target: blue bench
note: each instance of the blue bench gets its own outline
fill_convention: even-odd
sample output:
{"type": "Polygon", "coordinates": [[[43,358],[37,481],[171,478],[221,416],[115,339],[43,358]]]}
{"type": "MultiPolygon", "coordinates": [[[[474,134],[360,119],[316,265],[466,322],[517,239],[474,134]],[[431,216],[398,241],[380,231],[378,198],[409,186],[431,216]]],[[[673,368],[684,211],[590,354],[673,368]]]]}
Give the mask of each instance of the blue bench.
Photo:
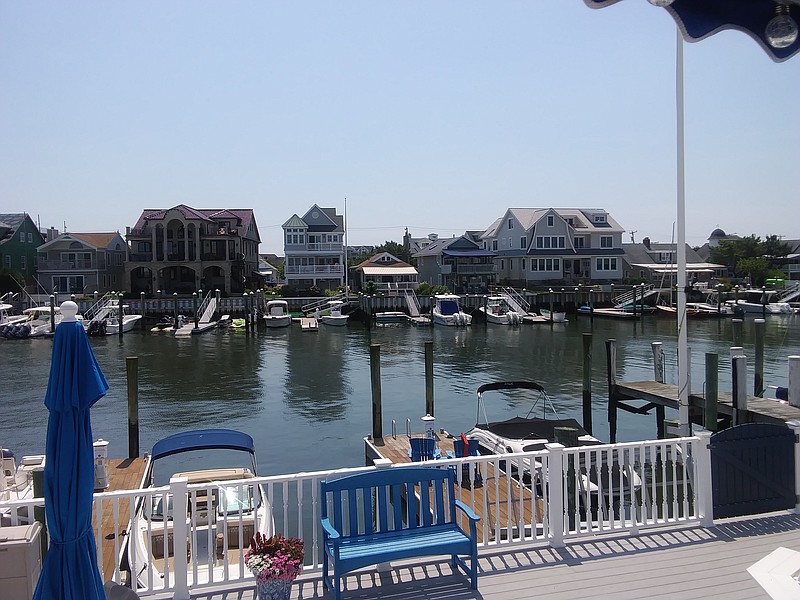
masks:
{"type": "Polygon", "coordinates": [[[323,580],[325,587],[332,591],[336,600],[340,599],[340,579],[344,574],[363,567],[393,560],[422,556],[450,554],[453,567],[461,567],[471,580],[471,589],[477,589],[477,523],[480,518],[471,509],[455,498],[456,475],[453,468],[395,467],[347,476],[334,480],[321,482],[321,523],[323,534],[323,580]],[[456,520],[457,508],[469,518],[469,534],[461,528],[456,520]],[[469,555],[470,567],[459,555],[469,555]],[[329,562],[333,563],[333,579],[329,575],[329,562]]]}

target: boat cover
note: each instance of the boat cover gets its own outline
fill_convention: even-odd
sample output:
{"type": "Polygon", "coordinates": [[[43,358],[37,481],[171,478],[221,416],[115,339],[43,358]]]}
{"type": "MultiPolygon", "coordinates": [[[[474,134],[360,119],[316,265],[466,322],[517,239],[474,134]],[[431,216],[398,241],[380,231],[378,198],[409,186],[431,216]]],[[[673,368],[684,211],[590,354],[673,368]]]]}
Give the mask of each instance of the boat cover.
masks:
{"type": "Polygon", "coordinates": [[[220,428],[188,431],[175,434],[162,439],[153,446],[151,459],[154,460],[168,456],[196,450],[211,449],[227,449],[244,451],[254,455],[255,451],[254,441],[250,435],[239,431],[220,428]]]}

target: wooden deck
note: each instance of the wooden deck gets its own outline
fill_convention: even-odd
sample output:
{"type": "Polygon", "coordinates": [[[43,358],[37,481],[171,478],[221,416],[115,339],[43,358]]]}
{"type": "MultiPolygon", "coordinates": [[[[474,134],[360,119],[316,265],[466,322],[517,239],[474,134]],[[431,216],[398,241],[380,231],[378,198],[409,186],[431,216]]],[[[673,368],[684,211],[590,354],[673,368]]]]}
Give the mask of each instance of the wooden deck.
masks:
{"type": "MultiPolygon", "coordinates": [[[[615,399],[621,400],[632,399],[640,399],[673,408],[678,410],[678,387],[675,385],[660,383],[653,381],[638,381],[634,382],[617,382],[615,399]]],[[[765,422],[781,424],[793,419],[800,419],[800,408],[795,407],[770,399],[748,396],[747,401],[747,408],[751,422],[765,422]]],[[[729,416],[733,414],[732,399],[730,392],[718,392],[718,414],[729,416]]],[[[692,393],[689,398],[691,409],[701,412],[705,399],[702,394],[692,393]]]]}
{"type": "MultiPolygon", "coordinates": [[[[145,486],[150,464],[150,458],[137,458],[133,459],[109,459],[107,468],[109,483],[108,492],[115,491],[141,489],[145,486]]],[[[120,557],[115,552],[113,502],[104,502],[101,520],[101,536],[103,547],[103,562],[102,569],[106,580],[110,579],[118,563],[120,557]]],[[[128,530],[130,525],[129,520],[129,500],[122,500],[119,504],[118,514],[120,530],[128,530]]],[[[125,545],[120,541],[120,549],[125,545]]]]}
{"type": "MultiPolygon", "coordinates": [[[[721,522],[714,528],[687,527],[678,529],[651,531],[634,536],[622,536],[610,539],[574,541],[561,550],[538,544],[486,550],[480,552],[478,590],[470,590],[467,578],[461,572],[453,573],[446,558],[434,558],[393,563],[391,572],[379,573],[373,567],[347,576],[343,600],[438,600],[444,598],[455,600],[517,600],[523,598],[554,600],[640,600],[769,600],[769,596],[746,569],[779,547],[800,551],[800,515],[783,513],[721,522]]],[[[318,571],[301,574],[292,589],[292,600],[326,598],[318,571]]],[[[193,600],[256,600],[254,585],[192,595],[193,600]]]]}
{"type": "MultiPolygon", "coordinates": [[[[481,467],[482,485],[468,485],[469,473],[463,473],[462,485],[456,488],[456,497],[469,506],[485,521],[488,539],[494,539],[496,523],[502,529],[508,524],[518,522],[517,516],[523,519],[523,523],[531,523],[531,507],[535,505],[536,509],[535,523],[541,523],[543,518],[543,503],[540,497],[533,504],[531,490],[513,478],[509,478],[501,471],[489,464],[481,467]]],[[[409,451],[410,445],[409,438],[405,435],[394,437],[390,436],[377,440],[368,440],[367,457],[370,462],[376,458],[388,458],[394,463],[410,463],[409,451]]],[[[453,438],[444,433],[437,435],[437,444],[445,458],[447,450],[453,452],[453,438]]],[[[478,525],[478,542],[484,541],[484,522],[478,525]]],[[[467,527],[467,522],[465,518],[460,525],[467,527]]]]}

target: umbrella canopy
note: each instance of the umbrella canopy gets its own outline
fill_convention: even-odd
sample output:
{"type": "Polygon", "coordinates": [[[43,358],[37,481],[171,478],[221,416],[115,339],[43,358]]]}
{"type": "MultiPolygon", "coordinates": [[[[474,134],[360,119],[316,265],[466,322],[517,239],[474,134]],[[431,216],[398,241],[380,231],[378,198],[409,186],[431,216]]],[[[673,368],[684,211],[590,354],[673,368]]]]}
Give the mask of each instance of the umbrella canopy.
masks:
{"type": "Polygon", "coordinates": [[[105,595],[97,563],[95,541],[92,526],[92,514],[94,483],[93,442],[89,410],[92,405],[107,392],[108,385],[93,354],[82,324],[74,319],[78,306],[68,300],[60,306],[64,318],[55,331],[49,380],[45,400],[49,413],[46,441],[45,486],[45,508],[50,544],[34,594],[34,600],[105,600],[105,595]]]}
{"type": "MultiPolygon", "coordinates": [[[[785,61],[800,50],[797,21],[800,14],[800,0],[785,0],[778,2],[774,0],[648,0],[654,5],[664,7],[674,18],[684,38],[691,42],[702,40],[721,31],[731,29],[740,31],[750,36],[777,62],[785,61]]],[[[587,5],[594,8],[599,8],[619,2],[621,0],[584,0],[587,5]]]]}

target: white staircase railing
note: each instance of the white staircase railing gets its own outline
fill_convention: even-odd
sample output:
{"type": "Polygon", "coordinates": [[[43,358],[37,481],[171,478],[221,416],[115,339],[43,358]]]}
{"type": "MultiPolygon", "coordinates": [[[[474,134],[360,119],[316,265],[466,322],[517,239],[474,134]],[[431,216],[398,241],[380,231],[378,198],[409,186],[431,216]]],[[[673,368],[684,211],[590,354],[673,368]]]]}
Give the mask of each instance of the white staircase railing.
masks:
{"type": "Polygon", "coordinates": [[[788,302],[800,297],[800,283],[788,287],[778,294],[777,301],[784,302],[788,302]]]}
{"type": "Polygon", "coordinates": [[[655,286],[652,284],[644,284],[635,287],[613,298],[612,301],[616,308],[621,308],[634,302],[634,300],[640,300],[650,293],[655,291],[655,286]]]}
{"type": "Polygon", "coordinates": [[[326,308],[331,301],[336,300],[348,301],[345,292],[333,296],[322,298],[301,307],[301,311],[307,316],[311,316],[320,309],[326,308]]]}
{"type": "Polygon", "coordinates": [[[420,307],[417,296],[413,290],[404,290],[404,295],[407,307],[409,312],[409,316],[414,317],[419,317],[421,313],[420,312],[420,307]]]}
{"type": "Polygon", "coordinates": [[[530,304],[518,291],[510,287],[501,287],[502,293],[506,302],[511,309],[523,315],[527,314],[529,312],[530,304]]]}
{"type": "Polygon", "coordinates": [[[217,301],[215,296],[210,293],[204,302],[204,308],[197,313],[202,315],[199,320],[200,324],[212,322],[211,321],[216,311],[217,305],[217,301]]]}
{"type": "Polygon", "coordinates": [[[90,321],[91,323],[104,321],[103,320],[108,316],[112,309],[111,302],[116,299],[116,294],[113,292],[109,292],[104,295],[93,305],[85,312],[85,317],[90,317],[90,321]]]}

